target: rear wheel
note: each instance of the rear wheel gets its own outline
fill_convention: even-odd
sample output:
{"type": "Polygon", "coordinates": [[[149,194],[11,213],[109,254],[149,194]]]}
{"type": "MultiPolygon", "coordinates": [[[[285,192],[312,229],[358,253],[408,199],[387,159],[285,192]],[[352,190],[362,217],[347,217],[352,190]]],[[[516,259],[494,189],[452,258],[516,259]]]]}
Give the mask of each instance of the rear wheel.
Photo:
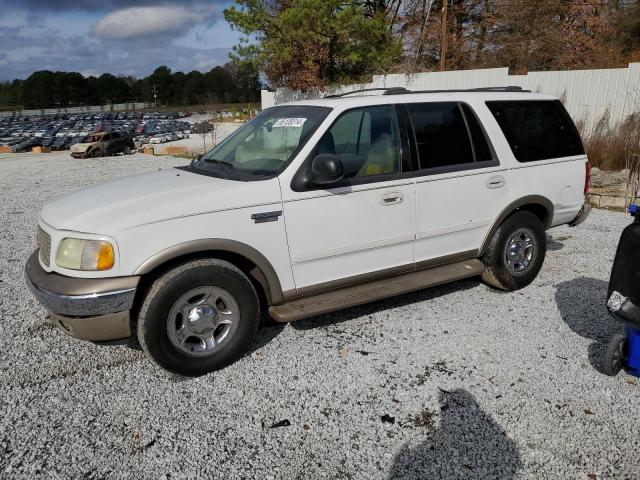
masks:
{"type": "Polygon", "coordinates": [[[259,318],[259,303],[257,294],[250,280],[236,267],[228,262],[215,259],[202,259],[186,263],[166,273],[153,283],[139,313],[137,328],[138,339],[142,347],[158,365],[167,370],[184,375],[201,375],[226,366],[241,356],[249,346],[257,329],[259,318]]]}
{"type": "Polygon", "coordinates": [[[501,290],[513,291],[527,286],[536,278],[543,264],[546,252],[546,237],[543,224],[537,216],[527,211],[518,211],[507,218],[496,231],[493,236],[483,259],[485,270],[482,275],[483,281],[488,285],[501,290]]]}

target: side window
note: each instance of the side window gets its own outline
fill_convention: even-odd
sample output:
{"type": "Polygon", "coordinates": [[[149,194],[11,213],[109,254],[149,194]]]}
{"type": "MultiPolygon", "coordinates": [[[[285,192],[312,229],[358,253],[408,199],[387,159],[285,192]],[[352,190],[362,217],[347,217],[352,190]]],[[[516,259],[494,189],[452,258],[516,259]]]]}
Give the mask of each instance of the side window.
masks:
{"type": "Polygon", "coordinates": [[[314,155],[331,153],[337,155],[343,163],[345,178],[355,178],[396,173],[400,171],[400,162],[401,154],[399,129],[394,106],[375,106],[366,108],[350,110],[341,115],[323,136],[316,147],[314,155]]]}
{"type": "Polygon", "coordinates": [[[439,167],[449,167],[474,163],[474,156],[464,116],[457,102],[436,102],[438,103],[406,104],[408,109],[415,136],[421,169],[427,169],[439,167]]]}
{"type": "Polygon", "coordinates": [[[514,155],[519,162],[527,162],[571,156],[584,154],[584,149],[579,135],[575,126],[559,100],[524,100],[522,101],[488,101],[487,105],[503,132],[511,148],[514,155]]]}
{"type": "Polygon", "coordinates": [[[114,133],[111,133],[111,137],[112,141],[114,139],[118,139],[120,136],[120,134],[116,132],[112,132],[114,133]]]}

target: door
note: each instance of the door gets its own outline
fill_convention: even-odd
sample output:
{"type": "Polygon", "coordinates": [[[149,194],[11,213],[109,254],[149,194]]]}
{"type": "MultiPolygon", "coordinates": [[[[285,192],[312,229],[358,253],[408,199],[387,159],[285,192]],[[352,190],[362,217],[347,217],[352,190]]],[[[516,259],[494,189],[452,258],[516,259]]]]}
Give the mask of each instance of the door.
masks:
{"type": "Polygon", "coordinates": [[[100,140],[101,144],[102,143],[104,154],[109,155],[111,152],[111,142],[112,134],[106,133],[100,140]]]}
{"type": "Polygon", "coordinates": [[[120,135],[116,132],[112,132],[110,135],[110,140],[108,143],[108,151],[111,155],[112,154],[118,153],[121,149],[121,145],[122,139],[120,135]]]}
{"type": "Polygon", "coordinates": [[[509,178],[508,171],[501,167],[487,136],[474,111],[469,105],[456,102],[436,102],[407,105],[418,153],[419,167],[416,177],[417,226],[415,252],[415,260],[418,266],[426,263],[441,262],[460,257],[474,256],[480,247],[492,224],[508,202],[509,178]]]}
{"type": "Polygon", "coordinates": [[[327,286],[327,282],[341,283],[360,280],[357,276],[387,270],[413,266],[413,244],[415,236],[415,201],[413,180],[406,166],[408,156],[403,155],[401,132],[394,106],[373,106],[349,110],[340,115],[323,136],[297,172],[291,185],[283,185],[283,208],[287,231],[293,274],[298,291],[303,292],[327,286]],[[312,159],[319,154],[334,154],[342,161],[345,178],[331,187],[296,182],[296,178],[304,178],[310,168],[312,159]]]}

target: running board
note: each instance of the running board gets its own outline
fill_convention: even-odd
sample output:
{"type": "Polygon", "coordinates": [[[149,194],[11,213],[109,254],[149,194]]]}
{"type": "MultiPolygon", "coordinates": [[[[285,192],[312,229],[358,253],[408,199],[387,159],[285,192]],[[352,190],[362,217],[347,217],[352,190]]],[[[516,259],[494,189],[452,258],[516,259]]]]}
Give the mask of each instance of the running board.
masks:
{"type": "Polygon", "coordinates": [[[287,303],[269,308],[269,315],[278,322],[290,322],[395,296],[455,281],[480,275],[484,269],[484,265],[478,258],[417,271],[413,271],[381,280],[359,285],[345,287],[340,289],[292,300],[287,303]]]}

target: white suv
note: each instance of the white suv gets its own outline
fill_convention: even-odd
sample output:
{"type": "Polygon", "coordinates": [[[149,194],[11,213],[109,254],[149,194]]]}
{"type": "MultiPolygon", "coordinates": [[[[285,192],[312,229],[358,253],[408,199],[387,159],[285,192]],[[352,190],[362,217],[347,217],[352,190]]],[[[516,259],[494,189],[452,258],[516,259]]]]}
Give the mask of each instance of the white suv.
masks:
{"type": "Polygon", "coordinates": [[[44,207],[38,233],[39,248],[26,263],[26,279],[35,296],[49,310],[58,327],[71,336],[98,342],[125,340],[142,347],[162,368],[195,376],[226,365],[244,353],[256,331],[261,310],[280,322],[292,321],[468,277],[480,276],[489,286],[512,291],[530,284],[542,266],[546,249],[545,229],[564,224],[579,224],[588,214],[584,195],[589,183],[589,165],[577,130],[558,99],[511,88],[466,91],[411,92],[389,88],[382,93],[311,100],[270,107],[191,165],[121,179],[81,190],[44,207]]]}

